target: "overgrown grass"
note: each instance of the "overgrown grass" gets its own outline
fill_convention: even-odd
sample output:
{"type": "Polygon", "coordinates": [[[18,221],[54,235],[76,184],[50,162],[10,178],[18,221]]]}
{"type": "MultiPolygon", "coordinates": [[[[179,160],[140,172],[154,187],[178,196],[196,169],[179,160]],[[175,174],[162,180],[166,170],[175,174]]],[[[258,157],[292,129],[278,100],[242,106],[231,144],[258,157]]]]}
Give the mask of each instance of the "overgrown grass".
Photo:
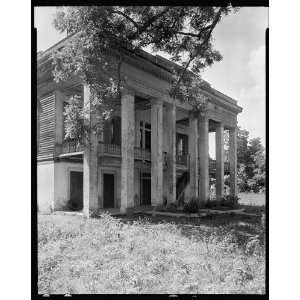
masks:
{"type": "Polygon", "coordinates": [[[108,215],[104,215],[98,219],[85,220],[79,217],[71,216],[39,216],[38,233],[38,287],[39,293],[58,294],[72,293],[166,293],[170,294],[181,293],[264,293],[265,271],[264,245],[256,239],[249,240],[241,247],[237,244],[236,236],[221,226],[205,234],[200,234],[201,239],[196,239],[193,235],[187,236],[181,227],[175,224],[167,223],[152,223],[144,219],[134,220],[130,222],[123,222],[108,215]]]}
{"type": "Polygon", "coordinates": [[[238,195],[240,199],[239,202],[240,204],[252,206],[265,206],[266,202],[266,197],[265,193],[249,193],[243,192],[245,193],[241,193],[238,195]]]}

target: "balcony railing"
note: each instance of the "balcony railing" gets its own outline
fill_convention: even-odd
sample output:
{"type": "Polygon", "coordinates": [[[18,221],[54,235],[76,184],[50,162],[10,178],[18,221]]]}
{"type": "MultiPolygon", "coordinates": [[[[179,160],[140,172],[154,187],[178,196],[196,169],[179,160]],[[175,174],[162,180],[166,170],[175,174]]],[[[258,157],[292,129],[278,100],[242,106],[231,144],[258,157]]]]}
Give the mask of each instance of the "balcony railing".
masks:
{"type": "Polygon", "coordinates": [[[188,155],[186,154],[177,154],[176,157],[176,163],[180,165],[187,166],[188,166],[188,155]]]}
{"type": "MultiPolygon", "coordinates": [[[[121,146],[119,145],[112,144],[108,144],[101,142],[99,142],[99,154],[102,156],[115,156],[120,157],[121,155],[121,146]]],[[[151,151],[137,147],[134,147],[134,158],[137,160],[147,161],[151,161],[151,151]]],[[[176,163],[179,165],[188,167],[189,157],[189,156],[185,154],[183,155],[176,155],[176,163]]],[[[164,168],[167,167],[168,156],[168,152],[163,152],[163,160],[164,168]]]]}
{"type": "Polygon", "coordinates": [[[65,141],[60,145],[56,145],[61,149],[59,150],[60,154],[72,153],[84,151],[84,145],[75,141],[65,141]]]}
{"type": "Polygon", "coordinates": [[[121,154],[121,146],[116,144],[109,144],[101,142],[99,142],[99,153],[102,155],[116,156],[120,156],[121,154]]]}
{"type": "Polygon", "coordinates": [[[151,161],[151,152],[148,150],[137,147],[135,147],[134,150],[134,158],[138,160],[149,161],[151,161]]]}
{"type": "MultiPolygon", "coordinates": [[[[63,154],[80,152],[84,151],[84,145],[74,141],[65,141],[61,144],[56,146],[57,154],[63,154]]],[[[114,156],[121,157],[121,145],[102,143],[104,142],[99,142],[98,150],[100,155],[105,156],[114,156]]],[[[134,147],[134,158],[137,160],[147,161],[151,161],[151,151],[137,147],[134,147]]],[[[176,165],[182,166],[189,167],[189,155],[185,154],[176,154],[176,165]]],[[[209,160],[209,173],[215,173],[216,169],[216,160],[209,160]]],[[[164,168],[168,167],[167,166],[168,158],[169,153],[163,152],[163,160],[164,168]]],[[[228,161],[224,161],[224,172],[228,173],[230,170],[228,161]]]]}
{"type": "MultiPolygon", "coordinates": [[[[216,160],[210,160],[209,163],[209,171],[210,173],[214,173],[216,170],[216,160]]],[[[229,172],[229,162],[225,161],[227,162],[224,162],[224,172],[227,173],[229,172]]]]}
{"type": "MultiPolygon", "coordinates": [[[[102,143],[104,142],[99,142],[99,154],[102,156],[115,156],[120,157],[121,155],[121,145],[102,143]]],[[[138,160],[149,161],[151,161],[151,152],[148,150],[137,147],[134,147],[134,158],[138,160]]]]}

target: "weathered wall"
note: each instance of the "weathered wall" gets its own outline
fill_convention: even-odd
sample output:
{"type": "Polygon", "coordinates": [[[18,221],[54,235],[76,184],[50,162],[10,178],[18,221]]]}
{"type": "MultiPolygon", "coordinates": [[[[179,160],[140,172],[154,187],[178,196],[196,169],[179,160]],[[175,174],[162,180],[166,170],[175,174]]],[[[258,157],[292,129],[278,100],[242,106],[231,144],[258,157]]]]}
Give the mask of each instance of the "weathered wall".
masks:
{"type": "Polygon", "coordinates": [[[51,162],[43,163],[39,163],[37,169],[37,193],[38,207],[38,211],[44,213],[49,213],[53,210],[54,206],[54,163],[53,161],[51,162]]]}
{"type": "Polygon", "coordinates": [[[63,210],[66,204],[69,200],[70,190],[70,180],[69,182],[70,171],[79,171],[83,172],[83,167],[82,163],[57,162],[56,164],[55,162],[54,175],[55,188],[54,191],[54,210],[63,210]]]}

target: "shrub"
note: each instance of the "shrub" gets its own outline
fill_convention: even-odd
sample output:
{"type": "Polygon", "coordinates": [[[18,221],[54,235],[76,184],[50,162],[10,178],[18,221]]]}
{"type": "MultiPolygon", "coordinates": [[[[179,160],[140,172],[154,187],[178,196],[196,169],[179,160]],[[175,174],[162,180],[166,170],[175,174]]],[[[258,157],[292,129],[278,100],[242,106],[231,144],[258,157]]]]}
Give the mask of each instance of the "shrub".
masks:
{"type": "Polygon", "coordinates": [[[198,199],[194,198],[192,198],[192,199],[185,203],[184,206],[184,211],[191,213],[195,213],[198,212],[199,208],[200,208],[199,205],[198,199]]]}
{"type": "Polygon", "coordinates": [[[177,210],[178,204],[175,202],[174,202],[167,204],[166,209],[166,210],[172,212],[176,212],[177,210]]]}
{"type": "Polygon", "coordinates": [[[205,203],[205,208],[210,208],[217,207],[218,206],[218,202],[215,200],[210,200],[205,203]]]}
{"type": "Polygon", "coordinates": [[[221,204],[223,206],[229,207],[231,208],[235,208],[239,205],[238,204],[239,197],[237,196],[227,195],[229,196],[226,196],[222,199],[221,204]]]}
{"type": "Polygon", "coordinates": [[[155,210],[160,211],[166,211],[166,206],[164,205],[157,205],[155,208],[155,210]]]}
{"type": "Polygon", "coordinates": [[[77,211],[82,209],[83,208],[82,205],[81,205],[77,202],[71,199],[66,203],[65,209],[71,211],[77,211]]]}

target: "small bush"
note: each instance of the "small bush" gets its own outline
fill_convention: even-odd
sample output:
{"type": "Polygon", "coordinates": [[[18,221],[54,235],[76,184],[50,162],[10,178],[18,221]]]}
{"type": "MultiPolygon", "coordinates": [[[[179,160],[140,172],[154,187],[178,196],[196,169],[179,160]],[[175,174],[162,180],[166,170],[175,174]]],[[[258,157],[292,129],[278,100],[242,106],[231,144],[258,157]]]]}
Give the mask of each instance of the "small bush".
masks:
{"type": "Polygon", "coordinates": [[[83,207],[81,203],[81,205],[77,202],[71,199],[72,200],[69,200],[66,204],[65,209],[71,211],[77,211],[82,209],[83,207]]]}
{"type": "Polygon", "coordinates": [[[166,211],[166,206],[164,205],[157,205],[155,208],[155,210],[160,211],[166,211]]]}
{"type": "Polygon", "coordinates": [[[190,200],[184,204],[184,211],[188,212],[189,213],[194,213],[198,212],[200,207],[199,208],[199,204],[198,199],[195,198],[190,200]]]}
{"type": "Polygon", "coordinates": [[[177,210],[178,204],[173,202],[168,204],[167,203],[166,210],[172,212],[176,212],[177,210]]]}
{"type": "Polygon", "coordinates": [[[215,200],[210,200],[205,203],[205,208],[211,208],[219,206],[218,205],[217,201],[215,200]]]}
{"type": "Polygon", "coordinates": [[[239,205],[238,204],[239,197],[237,196],[227,195],[229,196],[225,196],[222,200],[221,205],[224,206],[231,208],[235,208],[239,205]]]}

